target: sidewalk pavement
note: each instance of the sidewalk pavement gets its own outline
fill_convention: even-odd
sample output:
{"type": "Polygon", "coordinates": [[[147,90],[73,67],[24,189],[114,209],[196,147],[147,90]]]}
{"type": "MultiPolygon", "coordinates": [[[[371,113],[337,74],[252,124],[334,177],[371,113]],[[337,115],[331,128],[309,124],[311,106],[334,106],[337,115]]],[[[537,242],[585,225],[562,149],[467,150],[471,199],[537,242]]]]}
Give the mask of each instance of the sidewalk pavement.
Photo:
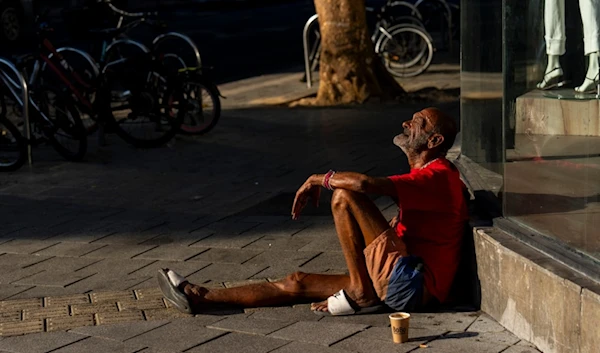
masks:
{"type": "MultiPolygon", "coordinates": [[[[300,68],[292,72],[264,75],[224,84],[219,86],[222,95],[228,98],[222,100],[222,106],[226,109],[267,106],[272,105],[284,105],[302,98],[316,95],[318,88],[318,73],[314,73],[312,87],[308,88],[306,83],[300,81],[304,74],[300,68]]],[[[410,78],[397,78],[398,83],[409,93],[414,93],[426,89],[449,90],[456,90],[460,88],[460,68],[458,64],[451,64],[442,63],[431,65],[425,74],[410,78]]]]}
{"type": "MultiPolygon", "coordinates": [[[[204,137],[178,137],[167,147],[149,150],[133,149],[109,134],[107,147],[91,146],[85,163],[66,163],[48,147],[36,148],[34,165],[0,178],[0,269],[0,352],[237,352],[413,352],[460,352],[531,353],[540,351],[510,333],[483,313],[472,310],[412,315],[409,343],[392,344],[387,313],[346,317],[321,317],[310,312],[308,305],[227,311],[210,310],[194,317],[180,314],[160,296],[155,276],[159,268],[168,267],[205,286],[228,287],[259,281],[272,281],[294,271],[329,273],[346,273],[345,264],[332,221],[327,192],[318,209],[309,206],[298,221],[291,221],[290,208],[296,188],[312,173],[333,169],[358,171],[375,175],[388,175],[408,171],[406,159],[391,141],[401,122],[423,106],[407,104],[324,109],[258,107],[225,111],[216,129],[204,137]]],[[[377,198],[375,202],[389,220],[398,210],[388,198],[377,198]]],[[[442,108],[458,115],[458,103],[442,104],[442,108]]]]}

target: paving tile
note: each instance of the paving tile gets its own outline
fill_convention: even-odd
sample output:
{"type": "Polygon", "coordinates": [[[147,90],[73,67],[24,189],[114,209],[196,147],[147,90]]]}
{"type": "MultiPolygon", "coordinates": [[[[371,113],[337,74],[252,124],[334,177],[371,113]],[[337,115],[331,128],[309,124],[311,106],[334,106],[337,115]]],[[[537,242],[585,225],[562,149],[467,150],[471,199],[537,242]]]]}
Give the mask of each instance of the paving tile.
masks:
{"type": "Polygon", "coordinates": [[[269,267],[251,277],[253,279],[267,279],[270,281],[275,281],[285,277],[290,274],[296,272],[300,271],[304,271],[302,267],[296,266],[292,264],[282,263],[277,263],[269,265],[269,267]]]}
{"type": "Polygon", "coordinates": [[[46,329],[48,332],[57,331],[65,331],[74,328],[88,326],[93,326],[95,323],[94,314],[88,314],[86,315],[69,316],[63,317],[58,317],[48,318],[46,321],[46,329]]]}
{"type": "Polygon", "coordinates": [[[105,273],[98,273],[84,279],[66,288],[68,288],[80,293],[94,291],[120,291],[130,289],[143,282],[147,281],[150,277],[130,276],[124,276],[118,277],[105,273]]]}
{"type": "Polygon", "coordinates": [[[236,333],[232,333],[227,335],[193,348],[187,352],[194,353],[198,353],[202,352],[213,353],[244,352],[251,353],[266,353],[271,351],[288,343],[288,341],[259,336],[247,335],[236,333]]]}
{"type": "Polygon", "coordinates": [[[329,347],[325,347],[321,345],[298,342],[295,341],[272,351],[271,353],[347,353],[348,351],[346,350],[335,348],[335,346],[329,347]]]}
{"type": "Polygon", "coordinates": [[[205,238],[197,242],[190,245],[192,247],[215,248],[235,248],[239,249],[244,247],[253,242],[261,238],[264,235],[258,234],[248,234],[216,233],[205,238]]]}
{"type": "Polygon", "coordinates": [[[323,345],[328,346],[343,339],[361,331],[367,328],[367,325],[349,324],[326,323],[316,322],[297,322],[267,336],[270,337],[323,345]]]}
{"type": "Polygon", "coordinates": [[[164,352],[176,352],[185,350],[226,334],[225,331],[208,329],[204,327],[206,321],[193,318],[188,319],[180,319],[146,333],[137,336],[127,341],[133,344],[142,344],[150,348],[164,352]]]}
{"type": "Polygon", "coordinates": [[[522,345],[518,344],[513,346],[512,346],[507,349],[501,353],[541,353],[541,351],[530,345],[522,345]]]}
{"type": "Polygon", "coordinates": [[[74,242],[89,243],[114,233],[118,230],[118,224],[114,222],[100,221],[96,221],[91,224],[87,222],[81,225],[76,223],[72,225],[72,230],[66,231],[50,239],[60,242],[65,241],[74,242]]]}
{"type": "Polygon", "coordinates": [[[22,311],[20,310],[14,310],[10,311],[0,312],[0,323],[4,323],[23,320],[22,319],[22,311]]]}
{"type": "Polygon", "coordinates": [[[248,245],[244,249],[276,250],[281,250],[296,251],[305,246],[309,244],[312,240],[308,239],[304,239],[300,237],[283,237],[267,235],[248,245]]]}
{"type": "Polygon", "coordinates": [[[2,349],[13,352],[26,353],[40,353],[47,352],[60,347],[85,339],[85,337],[80,335],[64,332],[55,332],[53,333],[37,333],[29,335],[16,337],[11,337],[0,340],[0,349],[2,349]]]}
{"type": "Polygon", "coordinates": [[[166,245],[160,245],[153,249],[135,257],[137,259],[161,260],[166,261],[184,261],[192,258],[206,250],[207,249],[189,247],[187,246],[181,246],[177,244],[168,244],[166,245]]]}
{"type": "MultiPolygon", "coordinates": [[[[444,328],[428,329],[409,327],[409,342],[423,343],[438,338],[448,332],[444,328]]],[[[353,337],[364,339],[373,339],[392,343],[392,335],[390,327],[381,327],[371,327],[366,330],[359,333],[353,337]]]]}
{"type": "Polygon", "coordinates": [[[166,308],[164,309],[152,309],[144,310],[144,314],[147,320],[167,320],[183,318],[189,318],[194,316],[192,315],[183,313],[178,310],[174,308],[166,308]]]}
{"type": "MultiPolygon", "coordinates": [[[[35,320],[21,321],[0,323],[0,336],[10,336],[42,332],[44,331],[44,319],[37,319],[35,320]]],[[[0,341],[1,342],[5,341],[0,341]]]]}
{"type": "Polygon", "coordinates": [[[85,258],[99,258],[106,259],[104,258],[117,259],[130,259],[156,247],[157,246],[151,245],[123,244],[109,244],[99,249],[84,255],[85,258]]]}
{"type": "Polygon", "coordinates": [[[188,246],[197,242],[207,237],[212,234],[212,232],[208,233],[204,232],[194,232],[196,233],[185,231],[172,231],[147,240],[142,243],[144,245],[163,245],[174,244],[182,246],[188,246]]]}
{"type": "Polygon", "coordinates": [[[263,251],[259,250],[232,249],[210,248],[212,249],[206,249],[201,253],[188,261],[192,262],[195,261],[200,261],[212,263],[235,264],[241,264],[253,258],[258,255],[263,251]]]}
{"type": "Polygon", "coordinates": [[[44,306],[47,307],[66,305],[81,304],[85,304],[90,303],[90,299],[88,294],[80,294],[76,295],[57,297],[44,297],[44,306]]]}
{"type": "Polygon", "coordinates": [[[186,277],[210,265],[210,262],[194,261],[189,261],[185,262],[181,261],[156,261],[151,264],[147,266],[130,273],[132,275],[141,276],[156,277],[158,273],[159,269],[167,268],[172,270],[176,272],[185,277],[186,277]]]}
{"type": "MultiPolygon", "coordinates": [[[[419,347],[419,343],[409,342],[401,344],[396,344],[392,342],[391,337],[389,341],[385,341],[373,339],[361,338],[354,336],[353,337],[347,338],[333,345],[332,347],[341,350],[363,353],[382,352],[392,352],[403,353],[411,351],[419,347]]],[[[446,351],[446,353],[451,352],[456,352],[454,351],[446,351]]],[[[425,352],[429,353],[429,349],[425,352]]],[[[455,351],[459,353],[463,351],[455,351]]]]}
{"type": "Polygon", "coordinates": [[[74,272],[64,272],[44,271],[34,275],[21,279],[13,283],[21,285],[47,286],[52,287],[65,287],[80,281],[93,275],[88,274],[78,274],[74,272]]]}
{"type": "Polygon", "coordinates": [[[118,312],[118,307],[116,302],[101,302],[103,303],[85,304],[81,304],[71,305],[71,311],[72,315],[80,315],[93,314],[101,312],[118,312]]]}
{"type": "Polygon", "coordinates": [[[69,316],[69,308],[66,304],[61,306],[58,306],[45,308],[27,309],[23,309],[23,320],[30,320],[42,318],[59,317],[69,316]]]}
{"type": "Polygon", "coordinates": [[[411,314],[410,323],[410,327],[436,329],[434,328],[442,327],[449,331],[453,331],[457,332],[464,331],[468,327],[479,317],[479,313],[475,312],[471,313],[453,312],[442,312],[433,314],[425,313],[415,313],[411,314]]]}
{"type": "MultiPolygon", "coordinates": [[[[298,249],[300,251],[316,251],[337,252],[342,252],[337,236],[317,237],[304,237],[300,232],[293,237],[311,241],[308,244],[298,249]]],[[[335,231],[332,226],[331,229],[335,235],[335,231]]]]}
{"type": "Polygon", "coordinates": [[[33,298],[31,299],[26,299],[8,300],[0,302],[0,312],[4,312],[8,311],[28,309],[41,308],[43,304],[42,298],[33,298]]]}
{"type": "Polygon", "coordinates": [[[33,275],[43,272],[43,269],[30,267],[24,268],[15,268],[15,266],[8,268],[4,272],[5,266],[0,264],[0,284],[10,284],[26,278],[33,275]]]}
{"type": "Polygon", "coordinates": [[[37,286],[22,286],[29,288],[25,291],[19,293],[7,299],[11,300],[16,299],[23,299],[40,298],[46,296],[51,296],[55,297],[60,296],[70,296],[76,294],[80,294],[81,292],[70,287],[59,287],[37,286]]]}
{"type": "Polygon", "coordinates": [[[72,257],[77,257],[81,256],[98,249],[105,245],[101,244],[93,244],[74,242],[61,242],[51,246],[39,251],[34,252],[34,254],[41,255],[51,256],[72,257]]]}
{"type": "Polygon", "coordinates": [[[149,288],[139,289],[134,290],[135,296],[138,300],[144,300],[156,298],[162,298],[163,296],[159,286],[149,288]]]}
{"type": "Polygon", "coordinates": [[[122,342],[142,334],[153,330],[168,323],[165,319],[161,321],[152,321],[136,322],[135,324],[125,323],[96,326],[80,327],[71,329],[69,332],[76,333],[82,335],[90,336],[118,341],[122,342]]]}
{"type": "Polygon", "coordinates": [[[279,320],[288,322],[305,321],[318,321],[322,319],[322,316],[316,315],[310,310],[310,304],[300,305],[292,307],[278,307],[266,308],[246,309],[245,312],[252,314],[250,318],[262,319],[279,320]]]}
{"type": "Polygon", "coordinates": [[[314,258],[301,266],[303,272],[320,273],[329,270],[344,270],[347,268],[345,259],[343,253],[337,252],[329,252],[325,253],[322,253],[314,258]]]}
{"type": "Polygon", "coordinates": [[[427,353],[465,352],[465,351],[481,353],[500,353],[507,349],[509,346],[505,344],[501,344],[482,341],[478,341],[477,336],[469,336],[469,334],[477,334],[472,332],[459,332],[457,333],[451,333],[445,336],[429,342],[427,344],[427,353]]]}
{"type": "Polygon", "coordinates": [[[483,314],[477,318],[469,327],[467,331],[480,332],[501,332],[505,331],[505,328],[493,319],[487,315],[483,314]]]}
{"type": "Polygon", "coordinates": [[[150,230],[149,231],[135,232],[137,231],[127,232],[118,232],[96,240],[92,243],[104,244],[121,245],[135,245],[143,243],[160,235],[150,230]]]}
{"type": "Polygon", "coordinates": [[[58,243],[58,242],[50,240],[39,240],[19,239],[15,239],[10,241],[0,244],[0,253],[26,254],[30,254],[35,253],[41,250],[49,247],[58,243]]]}
{"type": "Polygon", "coordinates": [[[112,302],[123,301],[128,301],[136,300],[135,294],[131,289],[126,291],[104,292],[95,292],[90,294],[90,296],[92,303],[112,302]]]}
{"type": "Polygon", "coordinates": [[[112,324],[117,323],[139,321],[144,321],[145,319],[142,310],[127,310],[129,311],[113,312],[101,312],[97,314],[96,319],[98,325],[112,324]]]}
{"type": "Polygon", "coordinates": [[[85,258],[63,257],[53,257],[45,261],[37,263],[29,267],[36,269],[40,269],[44,270],[48,272],[64,272],[62,273],[74,272],[78,270],[89,266],[99,261],[98,259],[85,258]]]}
{"type": "Polygon", "coordinates": [[[134,259],[116,258],[106,258],[101,260],[95,259],[95,262],[77,271],[77,272],[94,273],[105,274],[109,274],[114,277],[114,273],[115,269],[119,269],[121,275],[124,274],[128,274],[132,273],[149,265],[155,262],[151,260],[134,259]]]}
{"type": "Polygon", "coordinates": [[[153,299],[139,300],[131,301],[129,300],[121,302],[118,302],[119,311],[134,310],[163,309],[166,308],[165,303],[162,298],[155,298],[153,299]]]}
{"type": "Polygon", "coordinates": [[[277,264],[286,263],[284,264],[298,267],[309,262],[321,254],[318,252],[300,251],[278,250],[267,250],[247,261],[245,264],[265,265],[269,266],[273,264],[277,264]]]}
{"type": "Polygon", "coordinates": [[[377,327],[386,327],[390,326],[389,313],[380,313],[378,314],[367,314],[344,316],[337,317],[327,316],[323,317],[320,321],[324,323],[336,323],[355,324],[359,324],[377,327]]]}
{"type": "Polygon", "coordinates": [[[23,286],[8,284],[0,284],[0,300],[4,300],[15,295],[19,293],[21,293],[29,289],[34,288],[31,286],[23,286]]]}
{"type": "Polygon", "coordinates": [[[104,339],[95,337],[89,337],[52,352],[61,353],[77,353],[84,352],[107,353],[132,353],[137,352],[146,347],[140,343],[136,345],[128,343],[120,342],[108,339],[104,339]]]}
{"type": "Polygon", "coordinates": [[[248,279],[266,268],[266,266],[256,265],[250,265],[246,264],[242,265],[236,264],[228,264],[226,267],[221,264],[211,264],[211,265],[193,274],[187,278],[192,283],[204,283],[204,281],[209,280],[219,282],[244,280],[248,279]]]}
{"type": "Polygon", "coordinates": [[[267,335],[292,324],[294,322],[287,322],[279,320],[274,320],[255,318],[257,319],[241,317],[226,318],[211,325],[207,326],[208,328],[221,329],[223,330],[248,334],[267,335]]]}

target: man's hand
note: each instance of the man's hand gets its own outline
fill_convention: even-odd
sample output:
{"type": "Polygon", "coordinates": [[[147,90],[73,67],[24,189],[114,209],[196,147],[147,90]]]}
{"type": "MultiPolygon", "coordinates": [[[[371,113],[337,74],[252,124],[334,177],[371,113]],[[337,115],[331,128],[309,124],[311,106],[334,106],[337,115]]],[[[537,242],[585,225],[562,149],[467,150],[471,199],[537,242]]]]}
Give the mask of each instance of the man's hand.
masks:
{"type": "Polygon", "coordinates": [[[315,181],[315,177],[311,175],[306,181],[298,190],[295,197],[293,204],[292,211],[292,219],[297,220],[300,213],[306,205],[308,203],[308,199],[312,197],[315,207],[318,207],[321,190],[321,185],[315,181]]]}

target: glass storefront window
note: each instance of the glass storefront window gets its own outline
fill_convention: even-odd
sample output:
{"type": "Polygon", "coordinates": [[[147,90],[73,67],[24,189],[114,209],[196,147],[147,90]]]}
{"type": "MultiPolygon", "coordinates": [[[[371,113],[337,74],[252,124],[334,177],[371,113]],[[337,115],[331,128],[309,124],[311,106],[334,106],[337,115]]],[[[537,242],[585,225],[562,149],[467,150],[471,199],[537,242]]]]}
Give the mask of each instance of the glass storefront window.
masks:
{"type": "Polygon", "coordinates": [[[505,158],[502,196],[504,217],[555,240],[586,257],[600,261],[600,95],[598,91],[600,38],[600,4],[590,0],[571,1],[561,0],[505,0],[503,28],[504,43],[503,56],[504,98],[503,105],[505,158]]]}

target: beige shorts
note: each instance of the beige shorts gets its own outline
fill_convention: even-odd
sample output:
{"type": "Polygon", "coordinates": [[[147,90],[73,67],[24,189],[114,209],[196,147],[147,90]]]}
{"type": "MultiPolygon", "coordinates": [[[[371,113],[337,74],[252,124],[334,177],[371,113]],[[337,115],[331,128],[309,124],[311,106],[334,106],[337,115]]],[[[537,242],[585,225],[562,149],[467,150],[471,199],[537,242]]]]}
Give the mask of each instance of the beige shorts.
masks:
{"type": "Polygon", "coordinates": [[[370,244],[364,249],[364,253],[367,269],[378,297],[384,302],[387,292],[389,281],[396,263],[400,258],[408,255],[407,249],[405,244],[397,235],[393,228],[390,228],[381,234],[370,244]]]}

